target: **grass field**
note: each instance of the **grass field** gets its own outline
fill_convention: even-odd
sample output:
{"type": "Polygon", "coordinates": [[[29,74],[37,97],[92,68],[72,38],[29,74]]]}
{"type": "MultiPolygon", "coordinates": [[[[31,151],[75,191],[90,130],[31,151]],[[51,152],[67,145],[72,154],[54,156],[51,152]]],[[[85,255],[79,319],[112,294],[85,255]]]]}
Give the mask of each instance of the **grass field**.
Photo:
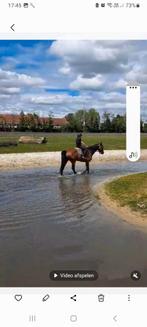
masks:
{"type": "MultiPolygon", "coordinates": [[[[5,132],[1,132],[0,135],[0,142],[5,141],[18,141],[19,137],[23,135],[33,135],[37,137],[38,136],[46,136],[48,141],[46,144],[36,145],[26,145],[20,144],[16,147],[0,147],[0,153],[16,153],[33,152],[56,151],[60,151],[75,146],[75,140],[76,134],[74,133],[47,133],[49,134],[43,133],[24,133],[10,132],[12,133],[5,132]]],[[[83,140],[87,145],[91,145],[97,143],[101,141],[103,142],[104,148],[106,150],[110,150],[125,149],[125,134],[106,134],[108,133],[102,134],[95,134],[91,133],[91,134],[86,133],[84,134],[83,135],[83,140]]],[[[142,136],[141,145],[142,149],[147,149],[147,134],[142,134],[142,136]]]]}
{"type": "Polygon", "coordinates": [[[147,215],[147,173],[138,173],[140,174],[135,174],[123,177],[120,178],[109,183],[105,185],[105,189],[106,193],[111,199],[111,200],[115,201],[122,207],[126,206],[130,208],[131,210],[139,212],[143,215],[147,215]]]}

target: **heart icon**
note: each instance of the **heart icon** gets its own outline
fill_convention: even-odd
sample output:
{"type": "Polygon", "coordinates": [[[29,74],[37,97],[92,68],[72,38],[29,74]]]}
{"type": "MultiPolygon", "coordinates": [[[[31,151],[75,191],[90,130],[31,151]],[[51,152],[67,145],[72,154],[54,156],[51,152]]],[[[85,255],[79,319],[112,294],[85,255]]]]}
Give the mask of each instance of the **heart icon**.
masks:
{"type": "Polygon", "coordinates": [[[18,295],[14,295],[16,296],[14,297],[17,302],[18,300],[18,302],[22,300],[22,295],[16,294],[18,295]]]}

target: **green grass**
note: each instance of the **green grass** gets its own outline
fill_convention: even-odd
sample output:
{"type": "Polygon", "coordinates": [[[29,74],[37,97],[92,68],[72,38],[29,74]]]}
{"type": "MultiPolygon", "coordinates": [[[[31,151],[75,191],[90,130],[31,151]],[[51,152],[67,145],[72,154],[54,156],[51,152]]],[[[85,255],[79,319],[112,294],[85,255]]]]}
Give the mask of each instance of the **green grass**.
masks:
{"type": "Polygon", "coordinates": [[[126,206],[130,208],[131,210],[139,212],[143,215],[147,215],[147,173],[138,173],[140,174],[135,174],[123,177],[118,178],[118,179],[106,184],[105,187],[106,194],[111,198],[111,200],[115,201],[122,207],[126,206]]]}
{"type": "MultiPolygon", "coordinates": [[[[22,133],[12,132],[10,133],[6,132],[2,132],[4,133],[0,133],[0,142],[4,141],[15,140],[13,141],[18,141],[19,137],[23,135],[29,135],[42,136],[46,136],[48,141],[47,144],[35,145],[26,145],[20,144],[16,147],[0,147],[0,153],[16,153],[33,152],[56,151],[60,151],[75,146],[75,140],[76,134],[74,133],[48,133],[50,134],[42,133],[22,133]]],[[[91,145],[99,142],[102,141],[104,145],[104,149],[106,150],[110,150],[125,149],[125,134],[96,134],[92,133],[90,134],[87,133],[83,134],[83,140],[86,144],[91,145]]],[[[147,149],[147,134],[142,134],[142,141],[141,145],[142,149],[147,149]]]]}

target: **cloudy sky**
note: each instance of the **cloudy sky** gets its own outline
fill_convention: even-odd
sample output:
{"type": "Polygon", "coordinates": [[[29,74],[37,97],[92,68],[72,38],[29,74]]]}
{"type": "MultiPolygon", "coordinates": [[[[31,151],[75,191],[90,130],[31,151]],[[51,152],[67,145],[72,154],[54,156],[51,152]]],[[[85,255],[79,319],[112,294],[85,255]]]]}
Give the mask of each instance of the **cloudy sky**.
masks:
{"type": "Polygon", "coordinates": [[[115,113],[125,113],[125,87],[127,83],[136,82],[141,84],[142,108],[142,116],[147,120],[147,41],[60,41],[0,41],[0,112],[18,113],[23,109],[25,113],[34,111],[40,115],[45,116],[52,112],[56,118],[58,116],[63,116],[70,112],[73,112],[79,109],[88,109],[92,107],[96,108],[101,114],[105,111],[115,113]]]}

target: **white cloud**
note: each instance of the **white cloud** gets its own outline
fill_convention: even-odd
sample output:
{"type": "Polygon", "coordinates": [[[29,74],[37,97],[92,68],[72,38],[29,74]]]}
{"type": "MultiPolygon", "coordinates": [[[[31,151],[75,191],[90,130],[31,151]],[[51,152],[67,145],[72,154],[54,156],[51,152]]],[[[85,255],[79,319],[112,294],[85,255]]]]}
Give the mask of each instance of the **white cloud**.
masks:
{"type": "Polygon", "coordinates": [[[38,77],[34,77],[24,74],[19,74],[15,72],[7,71],[0,69],[0,87],[16,88],[16,87],[33,86],[31,87],[37,86],[39,86],[37,87],[44,85],[45,81],[42,78],[38,77]]]}
{"type": "Polygon", "coordinates": [[[8,95],[6,94],[11,95],[20,93],[21,89],[19,88],[14,87],[10,87],[6,88],[7,87],[3,88],[5,87],[1,88],[0,86],[0,93],[4,95],[6,95],[4,94],[8,95]]]}
{"type": "Polygon", "coordinates": [[[109,85],[113,88],[116,89],[124,89],[127,85],[128,84],[124,79],[120,79],[115,82],[111,84],[113,85],[109,85]]]}
{"type": "Polygon", "coordinates": [[[2,94],[0,94],[0,99],[9,99],[10,97],[10,95],[2,94]]]}
{"type": "Polygon", "coordinates": [[[45,94],[41,95],[35,95],[23,96],[22,99],[27,102],[32,104],[43,105],[48,105],[46,106],[53,105],[51,106],[63,105],[67,106],[68,105],[73,105],[82,104],[92,99],[91,98],[91,97],[86,95],[84,96],[74,96],[66,94],[54,94],[46,95],[48,94],[45,94]]]}
{"type": "Polygon", "coordinates": [[[102,73],[106,74],[113,71],[121,71],[125,70],[128,64],[128,58],[129,42],[127,47],[127,42],[118,42],[96,41],[90,40],[92,41],[78,41],[72,40],[74,41],[65,40],[67,41],[60,40],[53,42],[53,43],[49,50],[49,53],[63,59],[64,66],[69,65],[70,69],[80,74],[93,74],[102,73]]]}
{"type": "Polygon", "coordinates": [[[69,74],[71,71],[71,69],[68,64],[65,64],[64,66],[59,69],[59,72],[65,75],[69,74]]]}
{"type": "Polygon", "coordinates": [[[70,87],[71,89],[84,90],[91,90],[95,91],[99,89],[104,83],[104,79],[101,75],[97,75],[90,78],[83,77],[82,75],[78,75],[76,81],[75,79],[72,83],[71,81],[70,87]]]}
{"type": "Polygon", "coordinates": [[[125,95],[124,88],[128,82],[137,82],[141,84],[142,96],[142,112],[146,116],[147,98],[147,70],[146,66],[147,58],[147,41],[54,41],[51,46],[48,42],[36,43],[33,47],[23,44],[23,46],[17,41],[15,47],[15,53],[12,57],[3,55],[0,65],[0,111],[19,112],[23,109],[26,112],[34,111],[45,116],[51,111],[57,116],[64,115],[82,108],[88,109],[94,106],[101,114],[106,110],[112,113],[124,113],[125,109],[125,95]]]}
{"type": "Polygon", "coordinates": [[[147,70],[146,66],[145,68],[139,65],[135,65],[131,71],[130,71],[126,74],[126,78],[129,84],[129,82],[134,82],[138,84],[147,84],[147,70]]]}
{"type": "Polygon", "coordinates": [[[54,42],[49,50],[51,54],[62,57],[64,57],[71,62],[75,62],[78,60],[82,60],[86,61],[95,60],[98,62],[111,60],[115,60],[117,56],[119,53],[119,49],[120,48],[116,47],[115,48],[107,46],[107,43],[103,42],[104,43],[97,41],[78,41],[74,40],[70,41],[66,40],[65,41],[61,40],[54,42]]]}

